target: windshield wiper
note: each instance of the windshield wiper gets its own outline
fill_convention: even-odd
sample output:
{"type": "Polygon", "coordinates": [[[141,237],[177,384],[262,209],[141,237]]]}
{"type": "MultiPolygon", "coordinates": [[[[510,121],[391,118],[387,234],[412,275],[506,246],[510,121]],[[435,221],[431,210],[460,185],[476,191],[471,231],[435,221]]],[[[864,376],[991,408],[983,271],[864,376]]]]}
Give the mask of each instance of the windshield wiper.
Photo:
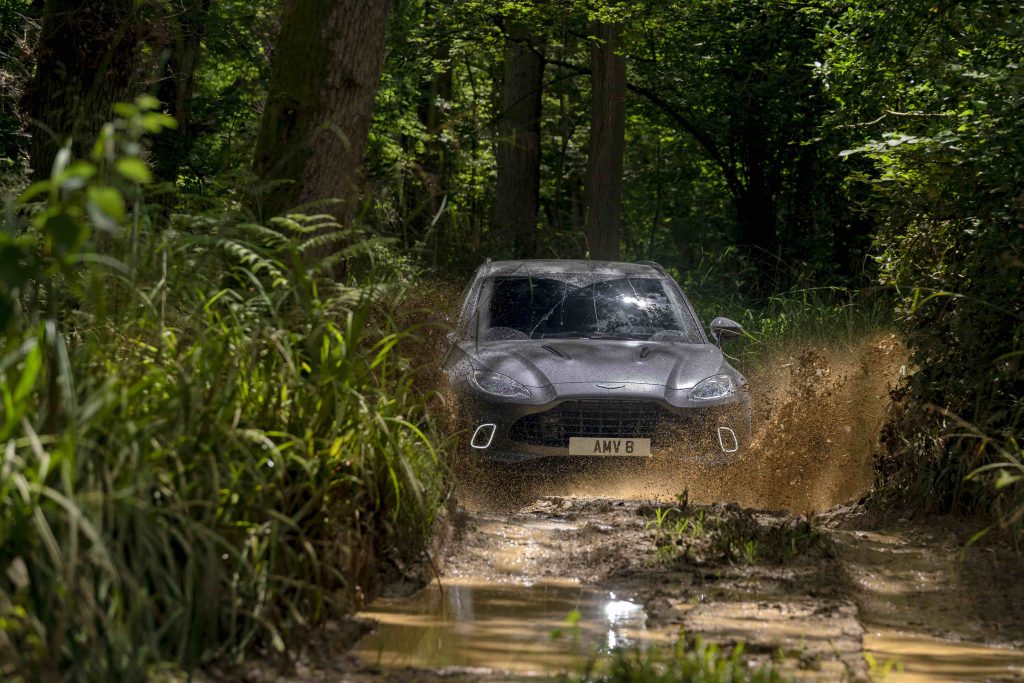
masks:
{"type": "Polygon", "coordinates": [[[609,333],[597,332],[593,333],[577,332],[554,332],[550,333],[544,333],[536,337],[530,338],[551,339],[606,339],[643,341],[644,337],[633,334],[619,333],[609,333]]]}
{"type": "Polygon", "coordinates": [[[537,338],[542,339],[560,339],[558,338],[567,339],[574,338],[579,339],[586,338],[586,335],[576,332],[555,332],[553,333],[543,333],[536,337],[531,337],[531,339],[537,338]]]}
{"type": "Polygon", "coordinates": [[[642,340],[642,338],[635,334],[617,333],[606,333],[599,332],[590,334],[587,338],[592,339],[609,339],[632,340],[642,340]]]}

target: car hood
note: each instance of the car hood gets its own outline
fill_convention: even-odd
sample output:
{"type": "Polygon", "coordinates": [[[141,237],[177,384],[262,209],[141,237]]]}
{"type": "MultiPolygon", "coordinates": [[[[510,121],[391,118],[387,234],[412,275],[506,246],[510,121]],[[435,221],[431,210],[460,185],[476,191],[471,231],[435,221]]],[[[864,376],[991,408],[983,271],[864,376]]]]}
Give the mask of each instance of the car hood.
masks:
{"type": "Polygon", "coordinates": [[[506,375],[527,386],[538,387],[568,383],[628,383],[651,384],[677,389],[689,388],[708,376],[719,372],[724,360],[721,351],[713,344],[691,344],[660,342],[584,339],[545,339],[500,341],[461,344],[463,352],[469,357],[474,368],[506,375]]]}

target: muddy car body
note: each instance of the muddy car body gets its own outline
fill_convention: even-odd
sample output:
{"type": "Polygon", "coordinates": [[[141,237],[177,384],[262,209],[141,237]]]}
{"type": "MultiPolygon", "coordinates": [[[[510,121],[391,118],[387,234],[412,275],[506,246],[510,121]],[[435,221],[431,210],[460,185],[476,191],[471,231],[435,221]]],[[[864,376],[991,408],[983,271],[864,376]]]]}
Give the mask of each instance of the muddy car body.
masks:
{"type": "Polygon", "coordinates": [[[550,457],[581,456],[679,457],[714,462],[737,460],[750,437],[750,404],[748,380],[728,363],[718,343],[743,331],[738,324],[720,317],[712,321],[710,338],[704,331],[694,309],[674,280],[658,264],[571,260],[490,261],[479,268],[466,290],[444,369],[457,398],[473,451],[484,459],[505,462],[550,457]]]}

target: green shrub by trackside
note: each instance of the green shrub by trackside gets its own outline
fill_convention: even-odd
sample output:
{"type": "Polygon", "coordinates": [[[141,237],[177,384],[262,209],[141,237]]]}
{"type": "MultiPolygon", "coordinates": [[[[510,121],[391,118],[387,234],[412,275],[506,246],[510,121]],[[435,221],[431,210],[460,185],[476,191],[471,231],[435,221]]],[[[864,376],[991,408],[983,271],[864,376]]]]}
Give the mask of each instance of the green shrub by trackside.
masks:
{"type": "Polygon", "coordinates": [[[140,157],[140,138],[171,123],[147,100],[120,106],[87,160],[73,160],[62,151],[49,180],[29,188],[16,205],[9,203],[0,245],[0,386],[0,679],[143,680],[166,664],[188,670],[213,660],[288,648],[300,630],[354,608],[386,558],[413,559],[422,547],[446,485],[436,427],[395,348],[404,333],[389,318],[404,285],[399,279],[364,287],[341,286],[326,276],[335,261],[376,243],[344,230],[328,215],[296,215],[264,225],[240,225],[228,216],[177,217],[161,230],[151,223],[140,199],[150,173],[140,157]]]}
{"type": "Polygon", "coordinates": [[[591,669],[576,676],[573,680],[590,683],[785,683],[794,679],[791,675],[785,674],[777,663],[772,661],[756,662],[746,656],[744,642],[739,642],[729,651],[714,643],[706,642],[699,636],[692,639],[681,633],[679,638],[673,646],[613,650],[608,661],[597,667],[597,660],[592,660],[591,669]]]}

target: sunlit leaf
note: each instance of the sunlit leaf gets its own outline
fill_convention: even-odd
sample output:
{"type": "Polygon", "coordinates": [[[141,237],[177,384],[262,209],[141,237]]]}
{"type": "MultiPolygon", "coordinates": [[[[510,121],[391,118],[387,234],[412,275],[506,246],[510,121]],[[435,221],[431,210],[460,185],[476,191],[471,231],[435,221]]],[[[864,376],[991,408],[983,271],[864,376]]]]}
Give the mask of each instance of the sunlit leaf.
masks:
{"type": "Polygon", "coordinates": [[[115,164],[117,171],[123,176],[128,179],[141,184],[146,184],[152,181],[152,175],[150,170],[146,164],[140,159],[135,157],[127,157],[118,160],[115,164]]]}
{"type": "Polygon", "coordinates": [[[99,187],[94,186],[89,188],[88,193],[89,201],[114,222],[119,222],[124,219],[125,211],[125,202],[120,192],[115,188],[107,186],[99,187]]]}

